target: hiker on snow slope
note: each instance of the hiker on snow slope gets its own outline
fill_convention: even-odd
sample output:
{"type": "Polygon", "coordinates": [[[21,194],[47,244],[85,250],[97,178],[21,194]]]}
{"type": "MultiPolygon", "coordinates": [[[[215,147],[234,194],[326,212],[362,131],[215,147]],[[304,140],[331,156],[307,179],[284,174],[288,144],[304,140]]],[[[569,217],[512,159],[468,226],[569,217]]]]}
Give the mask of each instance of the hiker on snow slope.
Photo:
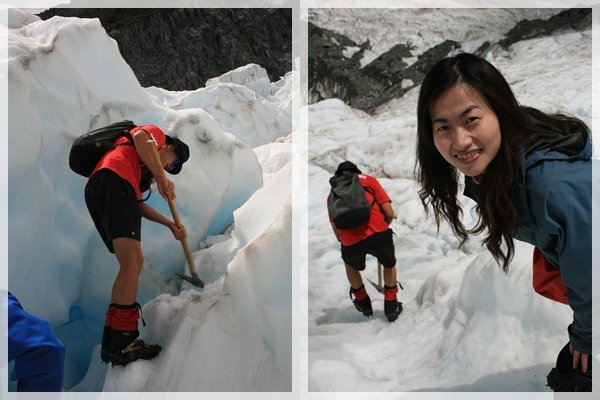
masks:
{"type": "Polygon", "coordinates": [[[384,268],[384,311],[387,318],[390,322],[395,321],[402,310],[402,303],[397,301],[396,261],[392,237],[393,233],[389,226],[395,216],[389,197],[376,178],[362,173],[355,164],[349,161],[344,161],[338,166],[334,176],[330,180],[332,188],[327,200],[330,222],[337,239],[341,244],[341,254],[345,265],[347,278],[350,284],[350,297],[354,296],[353,302],[356,308],[366,316],[371,316],[373,312],[371,301],[364,285],[360,272],[365,269],[366,254],[370,254],[376,257],[378,261],[384,268]],[[346,188],[350,187],[353,179],[358,181],[363,188],[358,188],[358,195],[361,199],[348,199],[356,203],[366,200],[367,210],[363,223],[343,221],[343,218],[338,219],[338,211],[341,217],[344,213],[342,209],[352,205],[344,204],[346,188]]]}
{"type": "Polygon", "coordinates": [[[178,174],[189,157],[189,147],[179,139],[165,135],[159,127],[154,125],[142,125],[129,130],[135,146],[130,145],[128,137],[122,136],[115,141],[116,146],[102,157],[91,174],[85,189],[85,200],[90,214],[103,241],[110,252],[115,254],[119,263],[119,270],[112,289],[111,302],[106,313],[101,351],[101,357],[104,362],[110,362],[114,365],[124,365],[139,359],[151,359],[159,354],[161,346],[145,344],[139,337],[137,322],[140,317],[140,306],[136,301],[139,275],[143,264],[140,236],[142,217],[166,226],[171,230],[175,238],[179,240],[186,238],[186,231],[184,225],[178,226],[170,219],[140,200],[141,196],[140,184],[143,166],[149,170],[155,180],[160,194],[165,201],[176,199],[174,183],[167,179],[165,171],[171,174],[178,174]],[[158,149],[159,159],[153,154],[158,149]]]}

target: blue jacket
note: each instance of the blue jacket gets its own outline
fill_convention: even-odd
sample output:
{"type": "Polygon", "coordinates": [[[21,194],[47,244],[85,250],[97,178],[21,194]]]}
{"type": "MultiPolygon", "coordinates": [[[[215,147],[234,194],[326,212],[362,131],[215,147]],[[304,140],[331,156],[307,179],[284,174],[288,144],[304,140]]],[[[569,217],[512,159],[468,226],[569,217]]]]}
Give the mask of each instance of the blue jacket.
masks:
{"type": "MultiPolygon", "coordinates": [[[[518,227],[514,238],[531,244],[540,249],[548,261],[560,269],[562,280],[567,289],[569,304],[574,314],[574,321],[568,328],[570,343],[579,352],[591,354],[592,350],[592,176],[592,145],[589,131],[583,126],[571,136],[581,144],[574,151],[573,140],[569,143],[548,143],[548,132],[540,135],[535,146],[523,151],[521,157],[523,168],[522,183],[519,187],[515,203],[518,211],[518,227]]],[[[466,178],[465,195],[474,199],[478,198],[476,185],[471,178],[466,178]]]]}
{"type": "Polygon", "coordinates": [[[62,390],[63,373],[65,358],[65,347],[56,336],[48,323],[24,310],[17,298],[9,292],[7,298],[8,322],[7,340],[8,348],[8,361],[15,360],[13,371],[11,375],[11,380],[18,380],[17,390],[25,392],[58,392],[62,390]]]}

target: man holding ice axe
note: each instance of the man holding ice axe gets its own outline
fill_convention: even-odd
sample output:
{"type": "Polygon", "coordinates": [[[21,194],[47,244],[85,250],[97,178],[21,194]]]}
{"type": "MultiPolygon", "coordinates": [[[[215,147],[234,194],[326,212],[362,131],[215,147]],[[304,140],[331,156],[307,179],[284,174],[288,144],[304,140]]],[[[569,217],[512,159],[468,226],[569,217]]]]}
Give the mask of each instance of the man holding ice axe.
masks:
{"type": "Polygon", "coordinates": [[[130,136],[122,136],[114,142],[115,146],[102,157],[91,174],[85,189],[85,198],[87,207],[101,237],[110,252],[116,255],[120,267],[112,289],[111,303],[106,314],[101,351],[101,360],[117,365],[125,365],[138,359],[150,359],[156,357],[161,350],[161,346],[146,344],[140,339],[137,322],[140,317],[140,306],[136,300],[139,276],[143,263],[140,237],[142,217],[163,225],[171,230],[175,238],[184,242],[187,235],[185,228],[176,217],[174,222],[141,200],[140,183],[143,165],[149,170],[156,182],[160,195],[171,205],[176,196],[174,185],[165,175],[165,170],[171,174],[178,174],[189,157],[189,147],[179,139],[165,135],[160,128],[154,125],[142,125],[129,130],[130,136]]]}
{"type": "Polygon", "coordinates": [[[366,254],[371,254],[377,258],[379,265],[384,266],[383,279],[385,286],[381,288],[381,277],[377,286],[373,284],[377,290],[384,294],[384,312],[389,322],[395,321],[402,310],[402,303],[397,301],[396,261],[392,236],[393,232],[389,227],[395,216],[389,197],[376,178],[361,172],[355,164],[349,161],[344,161],[338,166],[334,176],[330,180],[331,189],[327,201],[330,222],[337,239],[341,244],[341,253],[350,287],[350,296],[357,310],[367,316],[373,315],[371,300],[363,283],[360,271],[365,269],[366,254]]]}

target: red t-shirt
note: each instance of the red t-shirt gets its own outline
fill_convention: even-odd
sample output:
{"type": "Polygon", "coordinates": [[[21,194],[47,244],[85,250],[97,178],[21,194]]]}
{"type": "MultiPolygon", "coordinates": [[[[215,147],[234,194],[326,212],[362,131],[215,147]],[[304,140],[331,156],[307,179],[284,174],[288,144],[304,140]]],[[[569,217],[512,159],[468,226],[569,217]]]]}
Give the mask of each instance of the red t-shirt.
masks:
{"type": "MultiPolygon", "coordinates": [[[[141,199],[141,193],[139,189],[139,184],[141,177],[141,169],[139,156],[134,146],[125,145],[120,146],[108,151],[100,160],[90,176],[90,177],[96,172],[101,169],[108,169],[114,172],[122,178],[128,181],[134,189],[137,199],[141,199]]],[[[166,142],[166,137],[160,128],[154,125],[142,125],[134,128],[129,132],[133,135],[136,132],[142,129],[148,133],[152,138],[158,149],[162,148],[166,142]]],[[[129,141],[125,136],[117,139],[114,143],[119,144],[128,143],[129,141]]]]}
{"type": "MultiPolygon", "coordinates": [[[[339,238],[344,246],[350,246],[359,242],[376,233],[386,231],[388,227],[380,207],[383,204],[391,201],[389,197],[375,177],[363,174],[359,174],[358,176],[361,183],[364,187],[372,189],[373,194],[368,190],[365,191],[366,199],[371,204],[375,198],[376,202],[372,208],[370,217],[368,222],[355,228],[345,229],[338,229],[339,238]]],[[[331,222],[331,215],[329,217],[331,222]]]]}

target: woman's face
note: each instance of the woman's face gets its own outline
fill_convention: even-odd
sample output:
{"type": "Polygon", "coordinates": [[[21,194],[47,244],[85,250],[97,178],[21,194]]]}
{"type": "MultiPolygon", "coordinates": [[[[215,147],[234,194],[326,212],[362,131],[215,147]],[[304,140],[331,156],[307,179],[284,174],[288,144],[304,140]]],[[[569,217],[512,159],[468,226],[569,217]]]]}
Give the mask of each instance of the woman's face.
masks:
{"type": "Polygon", "coordinates": [[[468,84],[460,83],[444,91],[430,106],[430,112],[434,143],[437,149],[444,159],[467,176],[475,177],[483,174],[500,149],[501,139],[501,133],[498,118],[485,99],[468,84]]]}

